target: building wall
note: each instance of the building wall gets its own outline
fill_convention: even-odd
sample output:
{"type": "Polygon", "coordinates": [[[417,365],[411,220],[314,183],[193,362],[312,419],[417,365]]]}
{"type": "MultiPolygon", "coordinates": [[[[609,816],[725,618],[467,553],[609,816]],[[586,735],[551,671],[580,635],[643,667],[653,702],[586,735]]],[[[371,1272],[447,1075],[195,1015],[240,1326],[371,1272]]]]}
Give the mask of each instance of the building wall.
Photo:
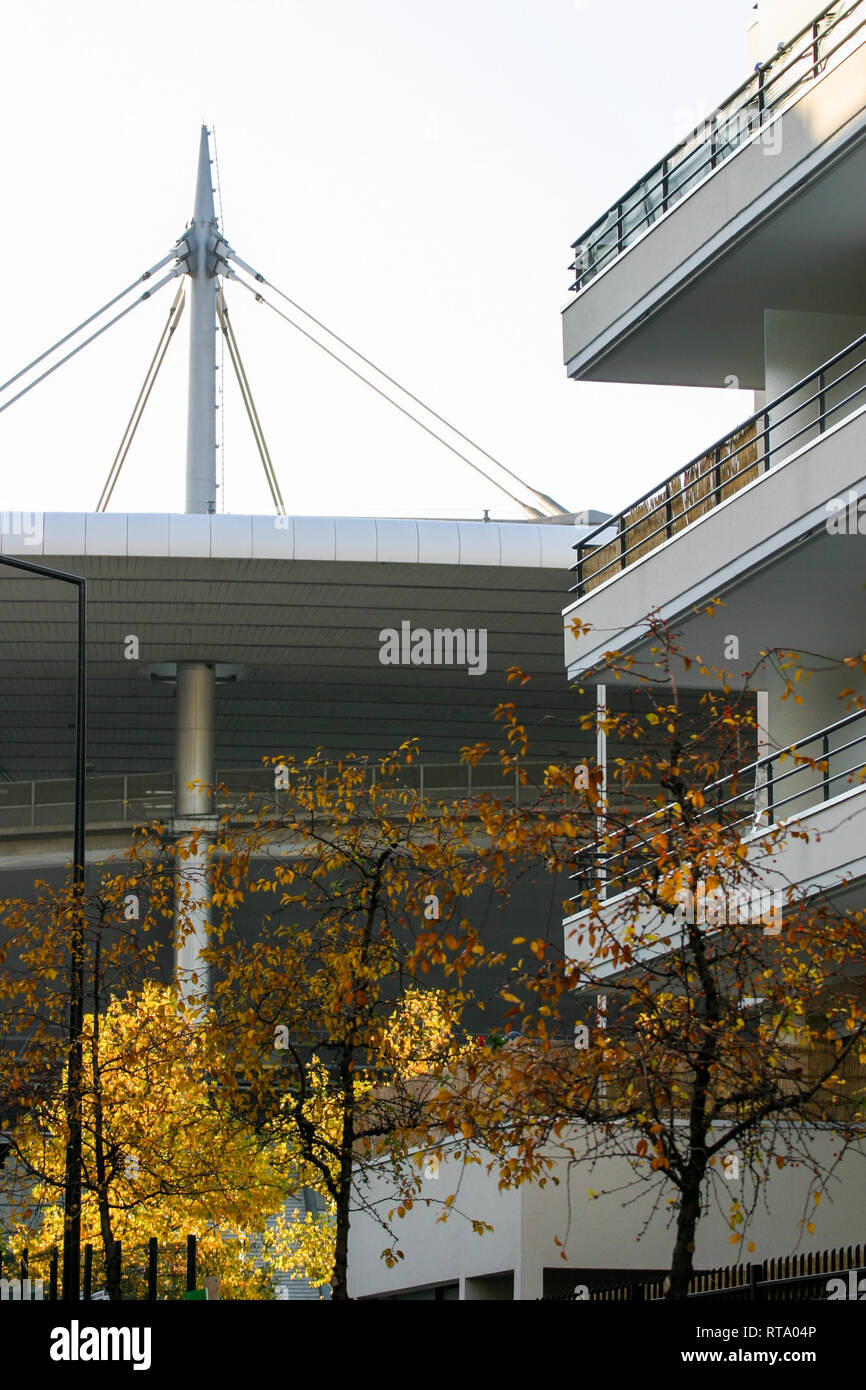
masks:
{"type": "MultiPolygon", "coordinates": [[[[626,1280],[669,1269],[675,1234],[664,1195],[652,1213],[654,1185],[640,1192],[628,1160],[623,1157],[556,1165],[554,1172],[560,1184],[526,1184],[516,1190],[499,1192],[495,1170],[488,1175],[485,1164],[468,1165],[461,1174],[458,1164],[442,1162],[437,1180],[423,1182],[422,1197],[404,1219],[394,1222],[404,1256],[390,1271],[378,1255],[385,1243],[381,1228],[363,1213],[355,1214],[350,1232],[349,1291],[354,1298],[385,1296],[460,1279],[460,1299],[507,1298],[510,1275],[514,1300],[523,1301],[562,1291],[562,1283],[595,1285],[626,1280]],[[437,1222],[440,1207],[425,1207],[423,1198],[442,1199],[457,1190],[454,1207],[495,1228],[479,1237],[464,1218],[453,1213],[445,1223],[437,1222]]],[[[755,1205],[742,1242],[754,1241],[756,1252],[741,1257],[758,1261],[798,1250],[818,1250],[851,1243],[866,1226],[866,1153],[854,1150],[841,1160],[818,1211],[809,1194],[810,1174],[791,1149],[791,1164],[778,1171],[774,1162],[759,1170],[767,1189],[755,1202],[755,1187],[741,1153],[737,1179],[714,1178],[715,1195],[698,1229],[695,1268],[710,1269],[736,1261],[728,1217],[733,1199],[748,1209],[755,1205]],[[814,1221],[815,1234],[806,1233],[804,1220],[814,1221]]],[[[810,1150],[820,1165],[830,1166],[840,1146],[831,1134],[813,1133],[810,1150]]],[[[365,1195],[384,1198],[388,1187],[384,1179],[365,1195]]],[[[582,1151],[579,1133],[575,1151],[582,1151]]]]}
{"type": "MultiPolygon", "coordinates": [[[[764,342],[767,401],[772,401],[837,354],[866,332],[866,314],[834,314],[774,309],[764,309],[764,342]]],[[[820,400],[811,400],[820,387],[812,382],[789,397],[770,413],[770,442],[773,450],[790,438],[790,444],[772,455],[774,464],[818,436],[820,400]]],[[[866,402],[866,396],[846,406],[842,403],[853,393],[866,387],[866,365],[861,365],[836,386],[837,379],[857,364],[866,363],[866,346],[831,368],[825,378],[825,409],[835,412],[830,415],[829,426],[834,425],[853,409],[866,402]]]]}
{"type": "MultiPolygon", "coordinates": [[[[862,676],[843,666],[814,671],[798,688],[803,703],[797,704],[793,697],[782,700],[786,676],[791,676],[793,671],[779,672],[772,668],[767,671],[769,753],[785,748],[835,723],[851,712],[848,699],[838,699],[843,688],[854,688],[862,699],[866,694],[866,682],[862,676]]],[[[858,726],[850,730],[843,728],[827,736],[831,775],[858,767],[866,756],[866,745],[860,744],[841,752],[835,752],[863,732],[858,726]]],[[[776,796],[790,796],[816,786],[822,773],[806,766],[793,773],[793,760],[774,764],[774,776],[792,771],[777,788],[776,796]]],[[[797,798],[777,812],[784,816],[800,814],[816,804],[815,790],[810,794],[797,798]]],[[[837,796],[859,784],[843,778],[830,784],[830,796],[837,796]]],[[[817,742],[803,747],[801,755],[814,759],[823,757],[822,745],[817,742]]],[[[806,655],[801,659],[804,665],[820,666],[820,661],[806,655]]],[[[840,543],[846,542],[848,537],[840,537],[840,543]]]]}

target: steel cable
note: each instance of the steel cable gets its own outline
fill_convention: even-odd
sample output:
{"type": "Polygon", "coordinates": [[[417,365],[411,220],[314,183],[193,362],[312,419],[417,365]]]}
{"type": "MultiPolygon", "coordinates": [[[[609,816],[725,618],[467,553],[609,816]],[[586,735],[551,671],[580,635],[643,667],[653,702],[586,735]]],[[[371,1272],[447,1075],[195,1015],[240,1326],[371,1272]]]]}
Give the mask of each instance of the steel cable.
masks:
{"type": "Polygon", "coordinates": [[[301,326],[270,301],[265,298],[255,286],[248,283],[229,268],[227,276],[240,285],[324,352],[442,445],[503,493],[513,502],[536,519],[543,519],[544,514],[521,500],[454,446],[446,441],[434,430],[419,419],[385,392],[301,326]]]}
{"type": "Polygon", "coordinates": [[[146,291],[139,297],[51,367],[42,373],[38,377],[0,406],[0,414],[72,358],[143,302],[157,294],[161,289],[179,274],[184,273],[179,267],[164,277],[150,290],[146,291]]]}
{"type": "Polygon", "coordinates": [[[18,380],[52,353],[119,302],[139,284],[149,278],[177,255],[175,248],[170,253],[141,275],[127,287],[54,344],[0,386],[0,392],[18,380]]]}
{"type": "MultiPolygon", "coordinates": [[[[552,508],[552,514],[564,514],[565,510],[552,498],[532,487],[506,466],[453,425],[404,386],[329,328],[280,289],[229,249],[228,253],[228,259],[232,260],[245,271],[253,276],[256,281],[269,287],[286,302],[326,333],[334,340],[349,351],[362,362],[369,367],[390,384],[395,387],[411,400],[484,457],[526,489],[529,493],[543,503],[546,508],[552,508]]],[[[514,501],[520,501],[504,488],[502,490],[514,501]]],[[[477,469],[482,475],[490,481],[494,481],[481,469],[477,469]]],[[[411,420],[416,418],[404,410],[411,420]]],[[[292,320],[287,320],[303,332],[292,320]]],[[[380,392],[386,399],[390,400],[386,393],[380,392]]],[[[339,361],[343,361],[336,354],[332,354],[339,361]]],[[[429,431],[436,438],[440,438],[433,431],[429,431]]],[[[465,457],[457,451],[453,450],[461,458],[465,457]]],[[[367,379],[357,373],[362,381],[367,379]]],[[[350,370],[347,363],[342,363],[350,370]]],[[[314,343],[318,340],[311,338],[314,343]]],[[[398,403],[391,401],[394,406],[398,403]]],[[[527,504],[519,503],[522,507],[527,504]]]]}

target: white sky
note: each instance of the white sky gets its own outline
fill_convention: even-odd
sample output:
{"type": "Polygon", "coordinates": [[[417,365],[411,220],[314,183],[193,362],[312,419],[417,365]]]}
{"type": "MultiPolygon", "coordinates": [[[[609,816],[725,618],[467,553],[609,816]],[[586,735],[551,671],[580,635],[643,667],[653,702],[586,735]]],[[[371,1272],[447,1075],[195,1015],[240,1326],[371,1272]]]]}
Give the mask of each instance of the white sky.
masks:
{"type": "MultiPolygon", "coordinates": [[[[624,190],[748,75],[745,33],[752,0],[329,0],[192,0],[188,4],[28,0],[5,11],[0,113],[5,270],[0,325],[0,382],[169,251],[191,214],[200,123],[216,125],[226,236],[237,252],[519,474],[569,508],[620,508],[752,412],[752,393],[568,383],[562,366],[559,312],[568,297],[570,244],[624,190]]],[[[506,500],[239,289],[227,286],[230,309],[289,513],[363,515],[519,515],[506,500]]],[[[168,310],[171,287],[0,416],[2,508],[93,510],[168,310]]],[[[182,510],[184,489],[186,322],[172,347],[111,504],[117,510],[182,510]]],[[[224,511],[269,512],[270,499],[239,399],[227,379],[224,511]]]]}

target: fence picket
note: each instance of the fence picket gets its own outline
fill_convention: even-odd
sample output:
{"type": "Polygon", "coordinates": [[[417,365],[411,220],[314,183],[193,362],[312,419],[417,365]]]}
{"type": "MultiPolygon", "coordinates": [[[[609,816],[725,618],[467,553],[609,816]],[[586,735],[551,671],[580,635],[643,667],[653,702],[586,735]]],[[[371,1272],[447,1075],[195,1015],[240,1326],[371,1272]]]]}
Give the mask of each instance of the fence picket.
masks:
{"type": "MultiPolygon", "coordinates": [[[[866,1275],[866,1243],[852,1246],[805,1252],[798,1255],[769,1257],[758,1263],[740,1264],[693,1272],[686,1298],[716,1297],[735,1291],[751,1301],[812,1301],[823,1296],[814,1289],[822,1275],[838,1274],[853,1270],[866,1275]]],[[[590,1290],[589,1301],[656,1301],[665,1299],[668,1276],[655,1276],[644,1280],[605,1285],[590,1290]]],[[[575,1301],[575,1294],[545,1295],[542,1301],[575,1301]]]]}

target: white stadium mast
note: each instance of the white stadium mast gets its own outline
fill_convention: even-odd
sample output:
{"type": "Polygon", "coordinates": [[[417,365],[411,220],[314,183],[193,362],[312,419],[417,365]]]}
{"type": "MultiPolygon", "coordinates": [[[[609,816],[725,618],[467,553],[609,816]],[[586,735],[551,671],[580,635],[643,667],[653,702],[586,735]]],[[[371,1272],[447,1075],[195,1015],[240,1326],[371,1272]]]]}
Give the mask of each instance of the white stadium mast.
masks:
{"type": "Polygon", "coordinates": [[[201,127],[193,219],[182,240],[189,248],[183,260],[191,280],[189,368],[185,513],[207,513],[216,511],[216,304],[218,255],[222,248],[215,214],[207,127],[201,127]]]}

